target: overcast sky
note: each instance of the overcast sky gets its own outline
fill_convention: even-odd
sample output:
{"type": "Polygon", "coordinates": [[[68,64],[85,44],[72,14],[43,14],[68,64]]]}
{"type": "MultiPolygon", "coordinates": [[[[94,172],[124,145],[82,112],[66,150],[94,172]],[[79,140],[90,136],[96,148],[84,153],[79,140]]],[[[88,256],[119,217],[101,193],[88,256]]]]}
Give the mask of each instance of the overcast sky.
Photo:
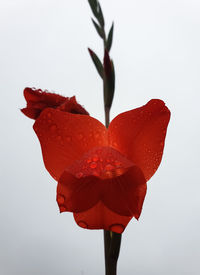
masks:
{"type": "MultiPolygon", "coordinates": [[[[102,85],[88,54],[87,49],[88,45],[102,57],[102,42],[97,35],[90,20],[91,12],[86,0],[0,0],[0,54],[1,116],[0,165],[1,181],[0,204],[0,275],[102,275],[104,271],[103,240],[102,231],[91,231],[80,228],[75,224],[71,213],[60,214],[56,201],[56,183],[44,168],[40,146],[32,128],[33,121],[22,115],[19,110],[25,106],[23,90],[26,86],[47,89],[69,96],[76,95],[78,101],[96,118],[104,123],[103,108],[102,85]]],[[[139,223],[133,219],[124,231],[118,269],[120,275],[198,275],[200,271],[200,214],[200,182],[199,178],[200,134],[200,4],[199,0],[101,0],[107,31],[114,19],[115,24],[113,48],[111,52],[116,68],[116,91],[111,114],[112,119],[121,112],[143,105],[151,98],[159,98],[164,100],[171,111],[172,115],[168,130],[162,163],[157,172],[148,183],[148,191],[139,223]]]]}

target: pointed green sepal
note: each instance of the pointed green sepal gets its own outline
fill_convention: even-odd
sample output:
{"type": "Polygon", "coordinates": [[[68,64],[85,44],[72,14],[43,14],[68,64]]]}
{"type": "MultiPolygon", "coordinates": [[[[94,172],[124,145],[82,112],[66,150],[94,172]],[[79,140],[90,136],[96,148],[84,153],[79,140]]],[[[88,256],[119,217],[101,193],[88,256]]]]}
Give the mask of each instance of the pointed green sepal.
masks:
{"type": "Polygon", "coordinates": [[[89,48],[88,49],[89,53],[97,70],[101,78],[103,79],[103,66],[100,60],[96,54],[89,48]]]}
{"type": "Polygon", "coordinates": [[[105,50],[104,57],[104,104],[106,108],[111,108],[112,103],[114,95],[115,85],[115,75],[113,62],[111,60],[109,56],[109,54],[107,50],[105,50]]]}
{"type": "Polygon", "coordinates": [[[110,29],[106,43],[106,48],[109,53],[110,50],[112,45],[113,37],[114,23],[112,23],[112,25],[110,29]]]}
{"type": "Polygon", "coordinates": [[[97,12],[98,14],[96,18],[98,19],[99,23],[100,24],[102,28],[104,28],[104,24],[105,25],[103,13],[99,2],[98,3],[97,12]]]}
{"type": "Polygon", "coordinates": [[[98,4],[97,0],[88,0],[90,6],[92,11],[96,18],[97,14],[97,8],[98,4]]]}
{"type": "Polygon", "coordinates": [[[92,21],[98,34],[99,34],[102,39],[104,39],[105,36],[104,31],[92,18],[92,21]]]}
{"type": "Polygon", "coordinates": [[[111,60],[112,70],[112,78],[113,86],[113,90],[115,90],[115,69],[114,65],[113,60],[111,60]]]}

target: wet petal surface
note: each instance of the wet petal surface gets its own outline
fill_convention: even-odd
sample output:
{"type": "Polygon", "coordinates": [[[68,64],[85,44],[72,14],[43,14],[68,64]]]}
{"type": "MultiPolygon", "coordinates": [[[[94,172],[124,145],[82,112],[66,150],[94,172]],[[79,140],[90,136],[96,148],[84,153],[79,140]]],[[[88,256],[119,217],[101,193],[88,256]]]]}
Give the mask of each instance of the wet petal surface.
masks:
{"type": "Polygon", "coordinates": [[[77,224],[81,227],[87,229],[100,229],[109,230],[118,233],[122,233],[131,219],[133,217],[122,216],[115,213],[109,209],[101,202],[100,202],[91,208],[87,211],[78,213],[74,213],[74,218],[77,224]]]}
{"type": "Polygon", "coordinates": [[[46,108],[41,114],[33,126],[41,144],[42,152],[45,165],[50,174],[57,180],[65,169],[76,160],[81,158],[82,155],[87,152],[92,148],[99,146],[107,146],[107,131],[104,125],[97,120],[89,116],[62,112],[62,111],[50,108],[46,108]]]}
{"type": "Polygon", "coordinates": [[[81,160],[77,161],[71,166],[68,167],[63,173],[59,180],[57,191],[58,195],[57,200],[60,207],[65,207],[66,211],[77,212],[82,212],[90,208],[100,201],[107,207],[114,212],[120,215],[127,216],[134,216],[139,219],[146,191],[146,181],[143,174],[139,168],[133,165],[130,161],[123,157],[120,153],[113,149],[108,147],[102,147],[90,151],[90,153],[85,154],[81,160]],[[61,197],[65,197],[65,202],[60,204],[58,198],[61,197]]]}
{"type": "Polygon", "coordinates": [[[75,96],[71,97],[65,97],[55,93],[51,93],[47,91],[42,91],[41,89],[29,88],[28,87],[24,89],[24,96],[27,102],[27,107],[20,110],[26,115],[26,116],[32,119],[37,119],[42,111],[47,108],[58,108],[62,111],[78,114],[90,115],[89,114],[81,105],[77,103],[75,96]]]}
{"type": "Polygon", "coordinates": [[[165,105],[163,101],[157,99],[153,99],[145,105],[141,107],[121,114],[116,117],[111,123],[108,130],[109,140],[110,145],[118,150],[123,154],[129,159],[133,161],[134,164],[141,168],[145,176],[146,180],[150,179],[157,169],[161,161],[164,145],[167,128],[169,122],[170,116],[170,112],[165,105]]]}

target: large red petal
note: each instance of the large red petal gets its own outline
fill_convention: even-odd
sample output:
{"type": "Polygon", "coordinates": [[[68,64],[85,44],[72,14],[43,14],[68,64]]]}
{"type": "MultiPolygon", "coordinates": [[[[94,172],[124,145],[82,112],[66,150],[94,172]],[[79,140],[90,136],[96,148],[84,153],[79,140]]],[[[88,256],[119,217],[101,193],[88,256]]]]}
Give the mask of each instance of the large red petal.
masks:
{"type": "Polygon", "coordinates": [[[50,174],[57,180],[68,165],[72,164],[75,160],[79,159],[82,155],[94,147],[107,145],[107,131],[104,125],[97,120],[89,116],[81,115],[77,114],[73,114],[50,108],[46,108],[41,114],[36,121],[33,127],[40,141],[45,165],[50,174]]]}
{"type": "Polygon", "coordinates": [[[127,216],[134,216],[139,219],[146,191],[146,181],[142,172],[139,168],[135,166],[118,152],[112,148],[106,147],[101,147],[99,148],[94,148],[84,155],[81,159],[76,161],[66,169],[60,177],[57,190],[58,194],[57,199],[59,206],[66,211],[77,212],[82,212],[94,206],[98,201],[102,201],[109,209],[120,215],[127,216]]]}
{"type": "Polygon", "coordinates": [[[101,186],[99,183],[100,179],[94,176],[82,177],[79,179],[72,175],[66,171],[65,171],[60,178],[59,181],[57,188],[57,201],[61,212],[67,211],[74,212],[79,212],[87,210],[95,205],[99,200],[101,196],[101,186]]]}
{"type": "Polygon", "coordinates": [[[100,202],[90,209],[86,211],[78,213],[74,213],[74,218],[76,222],[80,227],[90,229],[100,229],[109,230],[118,233],[122,233],[131,219],[133,217],[122,216],[115,213],[109,209],[101,202],[100,202]]]}
{"type": "Polygon", "coordinates": [[[124,154],[126,157],[134,162],[134,164],[141,168],[147,181],[150,179],[157,169],[161,161],[163,151],[166,132],[170,117],[170,111],[165,105],[163,101],[157,99],[153,99],[145,105],[141,107],[121,114],[116,117],[111,123],[108,130],[109,134],[109,141],[111,146],[112,146],[124,154]]]}
{"type": "Polygon", "coordinates": [[[102,183],[102,202],[110,209],[116,213],[120,215],[127,216],[133,216],[138,219],[141,213],[144,199],[146,194],[146,181],[143,174],[139,168],[134,166],[130,168],[129,167],[128,171],[120,176],[109,179],[104,180],[102,183]]]}

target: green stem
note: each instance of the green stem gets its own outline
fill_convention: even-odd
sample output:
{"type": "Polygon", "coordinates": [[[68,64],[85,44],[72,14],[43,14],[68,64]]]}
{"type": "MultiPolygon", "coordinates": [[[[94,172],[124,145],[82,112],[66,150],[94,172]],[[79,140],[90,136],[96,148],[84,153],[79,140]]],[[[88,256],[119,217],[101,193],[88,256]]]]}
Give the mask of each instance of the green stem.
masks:
{"type": "Polygon", "coordinates": [[[110,108],[106,107],[105,108],[105,124],[106,128],[108,128],[110,119],[110,108]]]}
{"type": "MultiPolygon", "coordinates": [[[[111,231],[105,230],[104,231],[104,243],[105,263],[105,275],[116,275],[117,273],[117,263],[119,255],[121,243],[121,234],[116,233],[111,231]]],[[[108,128],[110,121],[110,108],[106,107],[105,108],[105,122],[106,128],[108,128]]]]}
{"type": "Polygon", "coordinates": [[[106,275],[116,275],[117,273],[117,263],[119,255],[121,242],[121,234],[119,234],[114,232],[110,232],[108,233],[112,233],[112,235],[110,243],[109,253],[107,259],[107,263],[106,268],[107,266],[106,275]]]}
{"type": "Polygon", "coordinates": [[[105,230],[104,231],[104,243],[105,261],[105,275],[117,275],[117,264],[120,250],[121,242],[121,234],[105,230]]]}

